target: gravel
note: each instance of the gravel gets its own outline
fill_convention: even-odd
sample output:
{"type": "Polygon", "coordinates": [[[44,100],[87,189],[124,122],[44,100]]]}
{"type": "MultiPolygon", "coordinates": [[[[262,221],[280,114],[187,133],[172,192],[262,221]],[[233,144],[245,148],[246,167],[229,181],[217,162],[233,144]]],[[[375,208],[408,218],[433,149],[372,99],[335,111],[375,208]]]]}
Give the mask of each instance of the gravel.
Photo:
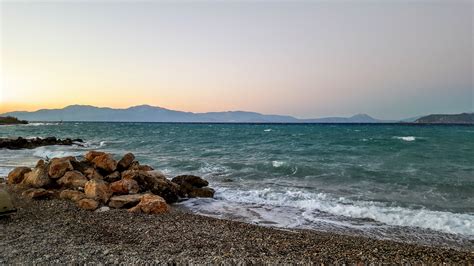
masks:
{"type": "Polygon", "coordinates": [[[247,264],[303,263],[378,263],[382,262],[401,263],[474,263],[474,252],[408,244],[308,230],[283,230],[195,215],[177,208],[172,208],[171,212],[163,215],[132,214],[125,210],[113,209],[100,212],[92,212],[78,209],[72,202],[57,200],[34,201],[24,198],[17,193],[11,192],[13,200],[18,212],[6,218],[0,218],[0,264],[27,263],[61,263],[100,264],[177,263],[247,264]]]}

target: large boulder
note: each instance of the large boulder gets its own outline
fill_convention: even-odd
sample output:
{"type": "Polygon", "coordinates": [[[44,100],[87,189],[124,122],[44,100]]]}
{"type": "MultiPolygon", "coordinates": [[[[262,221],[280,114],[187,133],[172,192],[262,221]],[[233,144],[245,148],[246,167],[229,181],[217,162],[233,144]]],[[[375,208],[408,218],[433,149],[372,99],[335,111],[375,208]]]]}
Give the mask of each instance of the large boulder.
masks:
{"type": "Polygon", "coordinates": [[[74,170],[78,171],[84,174],[85,170],[92,167],[91,163],[87,161],[81,161],[73,160],[71,161],[70,161],[72,165],[74,170]]]}
{"type": "Polygon", "coordinates": [[[86,169],[85,169],[83,173],[89,180],[95,179],[97,180],[101,180],[105,178],[95,169],[96,168],[90,167],[86,169]]]}
{"type": "Polygon", "coordinates": [[[114,194],[134,194],[138,193],[140,189],[138,183],[133,179],[124,179],[117,181],[110,184],[110,188],[114,194]]]}
{"type": "Polygon", "coordinates": [[[113,208],[129,208],[133,207],[139,203],[141,198],[144,195],[140,194],[129,194],[131,195],[126,195],[112,196],[109,201],[108,205],[113,208]]]}
{"type": "Polygon", "coordinates": [[[159,214],[164,213],[169,211],[169,207],[166,202],[162,197],[156,195],[150,194],[146,194],[141,197],[141,198],[140,202],[134,207],[128,210],[131,212],[139,213],[140,212],[148,214],[159,214]]]}
{"type": "Polygon", "coordinates": [[[86,153],[84,157],[86,161],[91,162],[93,161],[95,157],[100,156],[105,154],[105,152],[92,151],[88,151],[90,152],[86,153]]]}
{"type": "Polygon", "coordinates": [[[121,179],[121,175],[119,171],[114,171],[114,172],[108,175],[103,178],[104,180],[105,181],[110,183],[113,182],[117,181],[121,179]]]}
{"type": "Polygon", "coordinates": [[[154,169],[150,166],[146,165],[142,165],[136,164],[132,166],[128,169],[132,170],[149,171],[153,171],[154,169]]]}
{"type": "Polygon", "coordinates": [[[60,192],[59,197],[60,199],[64,199],[69,200],[76,202],[82,199],[86,198],[86,195],[82,192],[74,190],[64,190],[60,192]]]}
{"type": "Polygon", "coordinates": [[[60,185],[70,188],[78,189],[79,188],[84,188],[85,185],[88,180],[81,172],[77,171],[73,170],[75,171],[69,171],[65,173],[63,177],[62,177],[56,182],[60,185]]]}
{"type": "Polygon", "coordinates": [[[41,188],[31,188],[27,190],[25,190],[22,194],[22,195],[31,199],[42,199],[51,198],[54,194],[54,192],[41,188]]]}
{"type": "Polygon", "coordinates": [[[122,179],[134,179],[138,184],[140,188],[140,192],[150,191],[154,194],[158,195],[164,198],[169,203],[178,201],[179,197],[179,186],[176,184],[168,180],[161,172],[157,171],[128,170],[122,173],[122,179]]]}
{"type": "Polygon", "coordinates": [[[134,160],[135,160],[135,156],[131,153],[126,153],[120,161],[119,161],[117,166],[119,170],[125,170],[129,168],[134,160]]]}
{"type": "Polygon", "coordinates": [[[110,190],[109,185],[105,182],[101,180],[97,180],[93,179],[86,182],[84,189],[85,193],[85,194],[88,198],[96,200],[101,202],[106,203],[112,195],[112,191],[110,190]]]}
{"type": "Polygon", "coordinates": [[[208,182],[200,177],[192,175],[179,175],[181,176],[174,177],[171,181],[177,184],[182,185],[190,185],[190,186],[199,188],[204,187],[209,185],[208,182]]]}
{"type": "Polygon", "coordinates": [[[61,178],[66,172],[74,169],[72,163],[71,165],[71,160],[75,160],[75,158],[71,157],[65,157],[63,158],[54,158],[50,161],[49,166],[48,173],[50,177],[50,178],[55,179],[61,178]]]}
{"type": "Polygon", "coordinates": [[[207,187],[203,187],[205,188],[194,188],[190,191],[188,193],[188,197],[193,198],[199,197],[202,198],[213,198],[215,192],[214,189],[207,187]]]}
{"type": "Polygon", "coordinates": [[[82,209],[89,210],[91,210],[92,211],[97,209],[100,203],[95,200],[87,198],[85,198],[78,201],[77,202],[77,206],[82,209]]]}
{"type": "Polygon", "coordinates": [[[31,170],[29,167],[16,167],[8,174],[7,181],[8,184],[18,184],[22,182],[24,178],[25,174],[26,174],[32,171],[31,170]]]}
{"type": "Polygon", "coordinates": [[[102,155],[96,156],[92,161],[92,162],[96,168],[101,169],[107,173],[110,173],[114,172],[117,168],[117,163],[113,158],[111,154],[104,154],[102,155]]]}
{"type": "Polygon", "coordinates": [[[24,178],[21,184],[27,186],[31,187],[38,188],[44,187],[50,184],[51,184],[52,180],[48,177],[48,173],[46,165],[44,161],[40,160],[37,164],[35,168],[30,172],[26,173],[24,178]]]}

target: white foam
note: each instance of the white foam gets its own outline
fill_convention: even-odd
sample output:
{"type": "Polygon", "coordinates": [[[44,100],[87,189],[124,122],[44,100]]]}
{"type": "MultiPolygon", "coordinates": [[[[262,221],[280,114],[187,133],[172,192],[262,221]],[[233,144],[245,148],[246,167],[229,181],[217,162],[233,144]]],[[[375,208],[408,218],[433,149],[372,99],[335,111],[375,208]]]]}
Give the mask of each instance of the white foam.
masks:
{"type": "Polygon", "coordinates": [[[271,129],[265,129],[264,132],[271,132],[273,130],[271,129]]]}
{"type": "Polygon", "coordinates": [[[403,136],[399,137],[395,137],[398,139],[405,141],[412,142],[410,141],[415,141],[416,139],[416,137],[412,136],[403,136]]]}
{"type": "MultiPolygon", "coordinates": [[[[262,205],[269,206],[272,210],[276,210],[282,207],[296,209],[301,211],[301,215],[304,219],[316,221],[321,219],[318,213],[321,211],[338,216],[342,216],[354,218],[368,218],[388,225],[417,227],[435,230],[441,232],[465,235],[470,236],[474,236],[474,215],[429,210],[425,209],[414,209],[389,206],[382,203],[369,201],[354,201],[343,198],[334,198],[324,193],[310,193],[297,190],[279,191],[268,188],[257,190],[238,190],[226,188],[219,188],[216,194],[217,198],[227,202],[262,205]]],[[[234,212],[234,210],[224,209],[221,212],[234,212]]]]}
{"type": "Polygon", "coordinates": [[[281,167],[285,165],[285,162],[281,161],[272,161],[272,166],[276,168],[277,168],[281,167]]]}
{"type": "Polygon", "coordinates": [[[79,156],[81,155],[85,152],[81,150],[65,149],[62,147],[49,146],[47,147],[41,147],[34,149],[33,155],[37,157],[44,158],[52,158],[70,156],[79,156]]]}

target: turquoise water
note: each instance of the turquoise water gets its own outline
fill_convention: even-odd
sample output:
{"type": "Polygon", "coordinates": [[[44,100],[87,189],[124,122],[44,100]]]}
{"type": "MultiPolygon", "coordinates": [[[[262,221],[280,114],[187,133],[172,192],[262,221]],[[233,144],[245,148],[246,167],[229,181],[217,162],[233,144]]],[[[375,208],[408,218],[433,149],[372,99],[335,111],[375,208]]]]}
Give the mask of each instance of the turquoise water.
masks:
{"type": "Polygon", "coordinates": [[[140,161],[151,165],[171,177],[178,174],[188,173],[200,175],[208,179],[217,192],[214,200],[197,199],[184,202],[183,206],[196,212],[217,217],[237,219],[255,223],[294,228],[310,228],[332,230],[336,228],[348,228],[391,238],[388,229],[428,231],[451,234],[472,240],[474,233],[474,126],[356,125],[205,124],[113,123],[71,123],[46,123],[0,127],[0,137],[43,137],[50,136],[80,138],[86,140],[86,147],[42,147],[32,150],[14,151],[0,150],[0,175],[5,175],[15,165],[32,165],[41,157],[48,157],[83,154],[85,150],[96,149],[108,151],[118,155],[132,151],[140,161]]]}

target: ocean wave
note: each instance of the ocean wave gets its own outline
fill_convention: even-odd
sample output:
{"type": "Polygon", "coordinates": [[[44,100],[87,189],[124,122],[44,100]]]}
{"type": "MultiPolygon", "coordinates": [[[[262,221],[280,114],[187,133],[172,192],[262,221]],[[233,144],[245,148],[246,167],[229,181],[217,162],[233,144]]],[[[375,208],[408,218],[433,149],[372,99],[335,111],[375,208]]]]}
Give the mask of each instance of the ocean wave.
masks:
{"type": "Polygon", "coordinates": [[[301,211],[301,215],[305,220],[314,221],[320,220],[320,212],[325,212],[334,215],[362,219],[371,219],[388,225],[397,226],[403,226],[424,228],[446,233],[458,234],[468,236],[474,236],[474,215],[430,210],[426,209],[415,209],[393,206],[388,206],[384,203],[368,201],[357,201],[349,200],[341,197],[334,198],[324,193],[313,193],[296,190],[279,191],[269,188],[257,190],[238,190],[226,188],[221,188],[217,190],[217,198],[226,201],[239,203],[267,205],[273,209],[281,207],[285,207],[296,208],[301,211]]]}
{"type": "Polygon", "coordinates": [[[282,161],[272,161],[272,166],[276,168],[278,168],[284,166],[286,163],[282,161]]]}
{"type": "Polygon", "coordinates": [[[33,154],[34,156],[45,159],[48,158],[52,158],[70,156],[80,156],[84,154],[84,150],[63,149],[51,147],[40,147],[35,149],[34,148],[33,154]]]}
{"type": "Polygon", "coordinates": [[[394,137],[397,139],[409,142],[417,140],[416,139],[416,137],[412,136],[396,136],[398,137],[394,137]]]}
{"type": "Polygon", "coordinates": [[[271,132],[273,130],[271,129],[265,129],[264,132],[271,132]]]}
{"type": "Polygon", "coordinates": [[[58,125],[61,123],[55,122],[56,123],[52,122],[30,122],[27,124],[22,125],[25,126],[37,126],[52,125],[58,125]]]}

